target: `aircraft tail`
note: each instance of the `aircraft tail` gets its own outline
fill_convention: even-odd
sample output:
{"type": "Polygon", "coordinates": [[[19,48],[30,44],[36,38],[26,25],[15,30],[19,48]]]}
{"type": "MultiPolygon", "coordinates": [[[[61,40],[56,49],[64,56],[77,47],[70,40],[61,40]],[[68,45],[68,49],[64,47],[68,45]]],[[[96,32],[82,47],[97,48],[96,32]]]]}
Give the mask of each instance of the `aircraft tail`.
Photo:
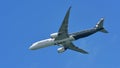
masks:
{"type": "Polygon", "coordinates": [[[101,18],[99,22],[96,24],[96,28],[99,29],[103,29],[101,30],[100,31],[100,32],[107,33],[109,32],[103,27],[104,19],[105,18],[101,18]]]}

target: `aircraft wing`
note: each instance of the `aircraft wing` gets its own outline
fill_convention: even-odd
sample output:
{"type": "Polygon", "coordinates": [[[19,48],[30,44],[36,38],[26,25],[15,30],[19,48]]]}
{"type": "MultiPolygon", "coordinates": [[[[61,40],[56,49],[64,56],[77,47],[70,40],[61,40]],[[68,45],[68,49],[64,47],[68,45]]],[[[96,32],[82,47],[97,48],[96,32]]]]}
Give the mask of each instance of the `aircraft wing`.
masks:
{"type": "Polygon", "coordinates": [[[80,48],[79,48],[73,44],[73,43],[69,41],[69,42],[64,43],[62,44],[65,48],[79,52],[84,54],[88,54],[89,53],[84,50],[80,48]]]}
{"type": "Polygon", "coordinates": [[[65,16],[61,26],[58,32],[58,37],[55,38],[55,40],[60,40],[66,38],[68,38],[69,37],[68,32],[68,23],[70,11],[71,7],[70,7],[67,12],[65,16]]]}

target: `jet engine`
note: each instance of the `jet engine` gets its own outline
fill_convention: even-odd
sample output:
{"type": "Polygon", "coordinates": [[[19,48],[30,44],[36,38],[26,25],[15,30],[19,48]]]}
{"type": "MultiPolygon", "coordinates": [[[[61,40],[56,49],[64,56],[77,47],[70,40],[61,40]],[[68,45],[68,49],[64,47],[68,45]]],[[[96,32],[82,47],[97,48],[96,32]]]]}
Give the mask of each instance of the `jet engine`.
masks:
{"type": "Polygon", "coordinates": [[[54,33],[49,36],[52,38],[56,38],[58,35],[58,33],[54,33]]]}
{"type": "Polygon", "coordinates": [[[61,53],[65,51],[66,49],[63,47],[57,49],[58,53],[61,53]]]}

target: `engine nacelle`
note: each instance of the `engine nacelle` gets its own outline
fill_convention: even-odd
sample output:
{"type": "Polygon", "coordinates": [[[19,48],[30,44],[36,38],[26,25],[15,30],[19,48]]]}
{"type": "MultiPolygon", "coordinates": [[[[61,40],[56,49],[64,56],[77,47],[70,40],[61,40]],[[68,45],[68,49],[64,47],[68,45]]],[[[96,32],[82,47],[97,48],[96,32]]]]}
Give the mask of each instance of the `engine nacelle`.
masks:
{"type": "Polygon", "coordinates": [[[57,49],[58,53],[61,53],[65,51],[66,49],[63,47],[57,49]]]}
{"type": "Polygon", "coordinates": [[[51,38],[55,38],[58,37],[58,33],[54,33],[50,35],[51,38]]]}

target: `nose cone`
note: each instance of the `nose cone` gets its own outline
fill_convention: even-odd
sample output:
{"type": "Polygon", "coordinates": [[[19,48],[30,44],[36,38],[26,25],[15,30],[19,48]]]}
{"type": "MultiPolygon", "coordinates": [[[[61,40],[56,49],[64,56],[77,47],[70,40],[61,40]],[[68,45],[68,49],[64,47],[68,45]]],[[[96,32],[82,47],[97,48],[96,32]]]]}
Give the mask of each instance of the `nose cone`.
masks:
{"type": "Polygon", "coordinates": [[[29,49],[30,50],[36,50],[37,49],[36,45],[37,47],[37,44],[34,44],[30,46],[29,49]]]}
{"type": "Polygon", "coordinates": [[[35,50],[34,46],[30,46],[29,49],[30,50],[35,50]]]}
{"type": "Polygon", "coordinates": [[[29,48],[30,50],[34,50],[39,49],[39,45],[37,41],[36,43],[33,43],[29,48]]]}

